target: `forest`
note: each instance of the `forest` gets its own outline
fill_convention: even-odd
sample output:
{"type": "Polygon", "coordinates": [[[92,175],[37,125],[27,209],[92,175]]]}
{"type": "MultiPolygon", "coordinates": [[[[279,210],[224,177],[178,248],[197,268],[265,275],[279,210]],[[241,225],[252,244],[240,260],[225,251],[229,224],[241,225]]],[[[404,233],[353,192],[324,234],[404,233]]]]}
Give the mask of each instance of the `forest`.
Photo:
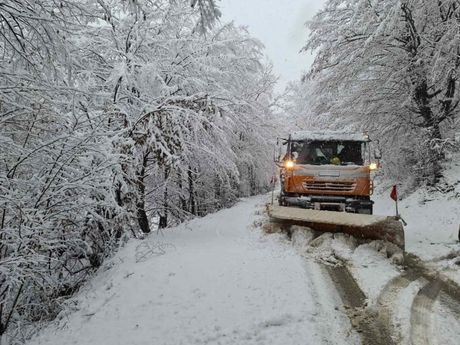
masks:
{"type": "Polygon", "coordinates": [[[65,299],[127,238],[151,232],[151,219],[155,214],[164,227],[232,205],[237,198],[267,191],[272,173],[271,141],[275,128],[269,105],[275,79],[263,57],[261,44],[242,29],[230,24],[215,24],[218,12],[212,1],[149,1],[91,0],[37,1],[1,1],[0,8],[1,41],[0,101],[0,336],[11,327],[54,317],[65,299]]]}
{"type": "Polygon", "coordinates": [[[51,320],[61,311],[67,300],[128,238],[142,238],[156,226],[164,228],[229,207],[240,198],[268,192],[276,172],[273,162],[275,139],[295,129],[343,129],[368,132],[384,154],[383,168],[386,179],[402,182],[407,192],[424,185],[441,190],[449,187],[443,182],[443,165],[459,148],[460,0],[330,0],[307,25],[310,35],[301,52],[316,54],[314,65],[281,93],[274,91],[278,79],[265,55],[263,45],[244,28],[221,21],[218,0],[0,0],[0,338],[7,333],[18,339],[27,335],[28,326],[51,320]]]}

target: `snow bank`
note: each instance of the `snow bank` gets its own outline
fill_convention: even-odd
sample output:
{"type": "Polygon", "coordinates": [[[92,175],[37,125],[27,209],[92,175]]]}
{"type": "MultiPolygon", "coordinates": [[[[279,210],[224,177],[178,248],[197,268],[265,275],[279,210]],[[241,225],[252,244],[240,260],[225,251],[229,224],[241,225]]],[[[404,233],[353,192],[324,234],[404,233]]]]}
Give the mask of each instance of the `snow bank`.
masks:
{"type": "MultiPolygon", "coordinates": [[[[446,183],[436,190],[420,189],[399,202],[399,211],[408,224],[405,228],[406,246],[406,251],[413,253],[425,260],[439,262],[438,268],[445,269],[451,278],[454,277],[460,284],[460,266],[451,264],[460,250],[458,235],[460,224],[460,157],[453,158],[444,174],[446,183]]],[[[390,189],[381,191],[372,198],[375,200],[374,213],[380,215],[394,215],[394,203],[389,197],[390,189]]]]}

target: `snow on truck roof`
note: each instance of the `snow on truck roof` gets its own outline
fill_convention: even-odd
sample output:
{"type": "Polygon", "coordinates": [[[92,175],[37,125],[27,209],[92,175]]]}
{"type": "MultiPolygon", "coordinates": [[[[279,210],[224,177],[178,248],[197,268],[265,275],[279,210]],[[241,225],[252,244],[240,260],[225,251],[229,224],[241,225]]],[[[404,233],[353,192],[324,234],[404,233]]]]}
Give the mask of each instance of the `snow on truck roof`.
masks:
{"type": "Polygon", "coordinates": [[[291,133],[291,140],[298,141],[308,140],[323,141],[369,141],[369,137],[363,133],[355,133],[336,131],[300,131],[291,133]]]}

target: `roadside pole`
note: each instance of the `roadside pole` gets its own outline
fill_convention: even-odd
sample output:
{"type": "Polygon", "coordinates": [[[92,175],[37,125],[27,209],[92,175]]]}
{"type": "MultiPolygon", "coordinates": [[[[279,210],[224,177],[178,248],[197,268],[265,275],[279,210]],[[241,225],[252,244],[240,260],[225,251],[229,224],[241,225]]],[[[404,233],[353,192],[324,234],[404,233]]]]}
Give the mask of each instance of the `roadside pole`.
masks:
{"type": "Polygon", "coordinates": [[[273,180],[273,176],[272,179],[272,194],[271,201],[271,205],[274,205],[274,198],[275,184],[273,180]]]}
{"type": "Polygon", "coordinates": [[[271,181],[272,185],[271,198],[271,204],[273,207],[274,203],[274,197],[277,179],[276,176],[276,168],[272,176],[271,181]]]}
{"type": "Polygon", "coordinates": [[[395,204],[396,218],[401,220],[403,222],[404,226],[407,226],[407,224],[405,220],[403,219],[399,213],[398,206],[398,198],[397,185],[394,185],[390,194],[390,198],[394,200],[395,202],[395,204]]]}

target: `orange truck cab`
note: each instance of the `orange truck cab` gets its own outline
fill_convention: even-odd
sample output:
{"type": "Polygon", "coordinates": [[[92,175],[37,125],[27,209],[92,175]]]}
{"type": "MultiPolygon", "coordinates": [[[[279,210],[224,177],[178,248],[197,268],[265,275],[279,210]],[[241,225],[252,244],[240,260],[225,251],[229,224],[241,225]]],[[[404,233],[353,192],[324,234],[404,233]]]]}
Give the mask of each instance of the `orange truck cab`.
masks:
{"type": "MultiPolygon", "coordinates": [[[[287,147],[286,153],[282,160],[277,160],[280,170],[281,191],[278,202],[282,206],[294,206],[312,209],[342,211],[354,213],[373,214],[373,202],[370,198],[373,192],[373,181],[370,173],[378,168],[378,163],[371,162],[370,145],[370,138],[365,134],[334,132],[316,132],[305,131],[292,133],[288,139],[284,139],[284,143],[287,147]]],[[[380,159],[377,154],[374,159],[380,159]]]]}

